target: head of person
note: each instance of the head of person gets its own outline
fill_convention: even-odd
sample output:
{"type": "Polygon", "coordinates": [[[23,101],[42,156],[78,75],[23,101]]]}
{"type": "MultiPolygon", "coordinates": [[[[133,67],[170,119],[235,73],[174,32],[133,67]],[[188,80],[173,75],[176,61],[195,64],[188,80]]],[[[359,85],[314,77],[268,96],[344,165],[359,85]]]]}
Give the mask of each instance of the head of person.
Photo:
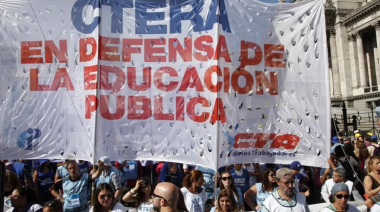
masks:
{"type": "Polygon", "coordinates": [[[299,174],[299,173],[302,168],[302,166],[300,162],[298,161],[294,161],[290,164],[290,168],[292,172],[292,173],[294,176],[298,174],[299,174]]]}
{"type": "Polygon", "coordinates": [[[293,192],[294,186],[294,177],[292,173],[292,170],[287,168],[281,168],[277,170],[276,175],[276,182],[279,187],[279,190],[285,195],[289,197],[290,197],[293,195],[294,191],[293,192]]]}
{"type": "Polygon", "coordinates": [[[197,186],[195,187],[199,187],[203,186],[204,182],[203,173],[201,171],[197,170],[192,170],[189,174],[184,177],[182,185],[187,188],[191,188],[194,183],[197,186]]]}
{"type": "Polygon", "coordinates": [[[367,172],[369,173],[373,171],[374,170],[375,170],[380,172],[380,156],[372,156],[372,158],[371,156],[367,166],[367,172]]]}
{"type": "Polygon", "coordinates": [[[79,169],[78,165],[75,160],[70,160],[66,162],[68,172],[69,172],[70,177],[75,177],[79,176],[80,172],[79,174],[79,169]]]}
{"type": "Polygon", "coordinates": [[[236,171],[240,171],[242,168],[243,164],[234,164],[234,168],[236,171]]]}
{"type": "Polygon", "coordinates": [[[341,132],[340,131],[337,135],[340,141],[343,137],[343,133],[341,132]]]}
{"type": "Polygon", "coordinates": [[[111,167],[112,165],[112,164],[109,157],[107,156],[102,156],[99,160],[104,163],[104,170],[108,171],[111,167]]]}
{"type": "Polygon", "coordinates": [[[273,169],[267,168],[268,169],[264,169],[262,173],[262,183],[265,189],[266,188],[271,188],[269,187],[273,188],[276,181],[275,182],[276,178],[275,171],[273,169]]]}
{"type": "Polygon", "coordinates": [[[330,197],[329,198],[331,203],[338,205],[343,208],[346,207],[347,203],[349,199],[349,189],[347,185],[343,183],[336,183],[332,188],[330,197]]]}
{"type": "Polygon", "coordinates": [[[361,134],[358,138],[359,143],[360,142],[364,142],[364,138],[361,134]]]}
{"type": "Polygon", "coordinates": [[[16,174],[12,172],[6,172],[5,175],[5,183],[4,190],[5,196],[7,196],[11,195],[14,189],[20,187],[22,185],[20,180],[16,174]]]}
{"type": "Polygon", "coordinates": [[[155,188],[152,197],[153,195],[153,207],[154,211],[159,212],[164,208],[169,208],[172,210],[177,210],[177,206],[179,199],[179,194],[180,192],[176,185],[166,182],[162,182],[157,184],[155,188]]]}
{"type": "Polygon", "coordinates": [[[371,140],[371,136],[367,135],[367,137],[366,135],[364,140],[365,146],[367,146],[367,147],[372,145],[371,140]]]}
{"type": "Polygon", "coordinates": [[[343,139],[343,143],[351,143],[350,139],[346,136],[343,136],[342,141],[343,139]]]}
{"type": "Polygon", "coordinates": [[[362,160],[366,160],[370,155],[367,147],[360,147],[359,150],[359,159],[362,160]]]}
{"type": "Polygon", "coordinates": [[[35,204],[38,202],[37,195],[34,189],[30,188],[26,186],[22,186],[22,187],[15,188],[12,192],[12,194],[8,196],[11,202],[13,208],[22,208],[29,204],[35,204]]]}
{"type": "Polygon", "coordinates": [[[102,183],[98,185],[99,186],[95,189],[94,196],[95,194],[94,203],[94,211],[99,211],[101,207],[108,208],[109,208],[114,200],[114,194],[112,188],[109,184],[105,183],[102,183]]]}
{"type": "Polygon", "coordinates": [[[45,167],[48,168],[49,168],[49,166],[50,160],[46,159],[39,159],[39,164],[40,162],[39,169],[41,172],[45,167]]]}
{"type": "Polygon", "coordinates": [[[360,136],[362,135],[358,132],[360,131],[354,131],[354,136],[356,141],[358,141],[360,136]]]}
{"type": "Polygon", "coordinates": [[[342,157],[345,157],[344,149],[343,148],[345,147],[338,145],[340,146],[337,146],[334,150],[335,154],[338,159],[342,157]]]}
{"type": "Polygon", "coordinates": [[[376,135],[372,135],[370,138],[372,144],[378,144],[378,137],[376,135]]]}
{"type": "Polygon", "coordinates": [[[336,144],[340,143],[340,141],[338,137],[336,136],[335,135],[332,139],[332,143],[333,145],[336,144]]]}
{"type": "Polygon", "coordinates": [[[144,177],[142,177],[137,180],[141,180],[141,184],[137,192],[137,199],[135,203],[136,207],[140,206],[140,205],[144,200],[145,202],[145,195],[147,195],[152,196],[153,192],[153,186],[148,178],[144,177]]]}
{"type": "Polygon", "coordinates": [[[219,195],[218,198],[218,211],[222,212],[226,212],[237,211],[238,207],[237,208],[237,203],[235,199],[234,195],[232,191],[228,189],[224,189],[222,190],[221,190],[219,195]]]}
{"type": "Polygon", "coordinates": [[[334,168],[332,179],[333,177],[333,180],[335,183],[344,182],[346,174],[346,172],[344,168],[343,167],[339,167],[335,169],[334,168]]]}
{"type": "Polygon", "coordinates": [[[43,205],[43,212],[63,212],[63,206],[61,202],[59,201],[61,200],[56,199],[55,200],[47,202],[46,201],[43,205]]]}

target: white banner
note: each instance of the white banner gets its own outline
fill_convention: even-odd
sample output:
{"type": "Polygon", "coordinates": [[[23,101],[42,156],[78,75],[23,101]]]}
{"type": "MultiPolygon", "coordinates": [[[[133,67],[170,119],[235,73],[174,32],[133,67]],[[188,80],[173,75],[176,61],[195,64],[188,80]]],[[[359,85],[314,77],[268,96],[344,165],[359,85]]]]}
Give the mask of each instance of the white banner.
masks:
{"type": "Polygon", "coordinates": [[[1,62],[0,89],[0,134],[0,159],[32,158],[70,158],[94,160],[104,155],[110,156],[112,160],[123,159],[173,161],[200,165],[212,168],[233,163],[256,162],[288,163],[302,159],[302,165],[327,166],[330,142],[330,105],[328,64],[326,47],[324,8],[322,0],[288,4],[269,4],[252,0],[190,0],[186,1],[170,0],[60,0],[4,0],[0,8],[0,58],[1,62]]]}

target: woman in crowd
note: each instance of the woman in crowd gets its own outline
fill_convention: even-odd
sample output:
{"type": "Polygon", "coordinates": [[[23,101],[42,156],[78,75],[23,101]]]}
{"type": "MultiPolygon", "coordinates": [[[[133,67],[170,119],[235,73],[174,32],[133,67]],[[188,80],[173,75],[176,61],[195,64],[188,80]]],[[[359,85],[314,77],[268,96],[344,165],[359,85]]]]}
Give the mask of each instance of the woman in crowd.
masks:
{"type": "Polygon", "coordinates": [[[217,209],[216,208],[215,212],[236,212],[238,211],[238,207],[236,202],[235,199],[234,195],[232,191],[228,189],[224,189],[220,192],[218,200],[217,209]]]}
{"type": "Polygon", "coordinates": [[[207,200],[207,196],[205,190],[201,187],[204,183],[203,174],[200,170],[194,170],[184,177],[181,190],[182,194],[183,194],[186,206],[189,212],[204,212],[205,210],[205,204],[207,200]]]}
{"type": "Polygon", "coordinates": [[[49,193],[49,189],[54,183],[54,173],[51,168],[50,169],[49,162],[51,160],[43,159],[39,159],[40,165],[38,169],[34,171],[33,176],[33,180],[34,186],[40,197],[41,203],[52,200],[54,199],[50,192],[49,193]]]}
{"type": "Polygon", "coordinates": [[[366,194],[368,198],[372,198],[373,196],[377,196],[380,191],[380,157],[378,156],[371,156],[367,166],[367,171],[368,175],[364,177],[364,182],[365,194],[366,194]]]}
{"type": "Polygon", "coordinates": [[[152,198],[153,192],[153,187],[148,178],[143,177],[143,178],[138,179],[136,184],[135,187],[125,194],[122,199],[125,202],[134,202],[138,212],[143,212],[152,211],[153,209],[153,196],[152,198]]]}
{"type": "Polygon", "coordinates": [[[361,147],[359,150],[359,158],[361,169],[362,169],[365,174],[366,172],[368,161],[368,159],[370,155],[367,147],[361,147]]]}
{"type": "MultiPolygon", "coordinates": [[[[226,189],[231,190],[234,195],[236,201],[238,206],[238,211],[242,211],[244,210],[243,199],[242,194],[240,189],[234,185],[234,182],[231,173],[228,171],[223,171],[221,175],[221,179],[220,188],[219,188],[215,191],[216,193],[216,199],[218,199],[219,194],[221,190],[226,189]]],[[[216,206],[219,204],[215,203],[216,206]]],[[[213,202],[215,202],[214,199],[213,202]]]]}
{"type": "Polygon", "coordinates": [[[6,211],[10,208],[12,207],[9,197],[12,193],[14,189],[19,187],[22,185],[21,182],[15,173],[6,171],[5,178],[4,197],[4,207],[3,211],[5,212],[6,211]]]}
{"type": "Polygon", "coordinates": [[[362,136],[358,137],[360,138],[355,144],[354,143],[355,147],[354,151],[356,158],[359,158],[359,152],[361,151],[359,151],[361,147],[366,147],[365,142],[364,144],[364,140],[362,136]]]}
{"type": "Polygon", "coordinates": [[[31,212],[42,212],[43,210],[42,206],[38,204],[37,194],[36,194],[35,190],[26,186],[22,186],[24,187],[19,187],[13,190],[12,194],[8,196],[11,202],[12,208],[8,209],[8,211],[6,212],[26,212],[24,211],[31,212]]]}
{"type": "Polygon", "coordinates": [[[43,208],[43,212],[63,212],[63,205],[60,201],[59,199],[57,199],[44,203],[43,208]]]}
{"type": "Polygon", "coordinates": [[[333,212],[337,211],[354,212],[360,212],[356,207],[352,205],[347,203],[349,199],[349,189],[347,185],[343,183],[336,183],[332,188],[330,197],[329,198],[331,204],[325,208],[320,212],[333,212]]]}
{"type": "Polygon", "coordinates": [[[90,208],[89,212],[123,212],[127,211],[125,207],[114,199],[114,193],[111,186],[109,184],[105,183],[101,183],[96,189],[95,191],[94,206],[90,208]]]}
{"type": "Polygon", "coordinates": [[[267,197],[272,193],[276,184],[275,183],[275,173],[273,169],[264,169],[262,173],[262,183],[257,183],[253,186],[244,194],[244,198],[249,206],[253,209],[259,212],[261,211],[262,204],[267,197]],[[252,197],[255,197],[256,201],[252,201],[252,197]]]}

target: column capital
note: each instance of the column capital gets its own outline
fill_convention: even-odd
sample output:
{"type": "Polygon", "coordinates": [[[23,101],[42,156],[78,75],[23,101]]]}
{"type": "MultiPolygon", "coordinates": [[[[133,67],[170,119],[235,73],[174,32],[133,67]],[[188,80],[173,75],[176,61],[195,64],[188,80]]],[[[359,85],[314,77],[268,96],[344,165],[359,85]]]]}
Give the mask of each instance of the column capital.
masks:
{"type": "Polygon", "coordinates": [[[372,25],[375,29],[376,30],[380,30],[380,22],[374,22],[372,25]]]}
{"type": "Polygon", "coordinates": [[[348,35],[348,39],[351,43],[352,42],[356,41],[356,38],[357,34],[355,33],[351,33],[349,34],[348,35]]]}
{"type": "Polygon", "coordinates": [[[336,31],[334,30],[329,30],[329,34],[331,38],[332,36],[334,39],[336,35],[336,31]]]}

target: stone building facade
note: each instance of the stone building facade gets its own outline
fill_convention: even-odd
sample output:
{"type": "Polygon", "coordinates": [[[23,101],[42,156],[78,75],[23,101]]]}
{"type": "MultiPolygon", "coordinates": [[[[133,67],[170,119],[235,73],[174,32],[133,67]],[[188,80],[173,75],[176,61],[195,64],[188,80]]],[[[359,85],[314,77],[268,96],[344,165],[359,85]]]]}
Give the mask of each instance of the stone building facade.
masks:
{"type": "MultiPolygon", "coordinates": [[[[345,101],[350,113],[368,113],[373,105],[373,101],[380,98],[380,0],[326,0],[325,5],[326,25],[328,44],[330,76],[331,98],[332,102],[336,102],[345,101]]],[[[334,108],[333,106],[331,111],[332,115],[342,113],[340,108],[334,108]]],[[[364,126],[364,128],[372,128],[371,118],[369,118],[369,126],[364,126]]]]}

